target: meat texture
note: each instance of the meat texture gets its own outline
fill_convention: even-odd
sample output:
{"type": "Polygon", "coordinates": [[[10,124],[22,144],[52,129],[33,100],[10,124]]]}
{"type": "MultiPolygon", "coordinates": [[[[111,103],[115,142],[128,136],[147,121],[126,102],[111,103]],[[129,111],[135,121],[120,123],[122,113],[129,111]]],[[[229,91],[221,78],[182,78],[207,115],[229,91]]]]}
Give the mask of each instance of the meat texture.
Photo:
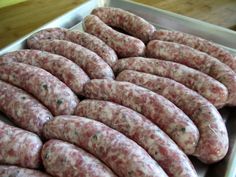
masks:
{"type": "Polygon", "coordinates": [[[16,166],[0,165],[0,176],[3,177],[50,177],[49,175],[40,171],[26,168],[23,168],[16,166]]]}
{"type": "Polygon", "coordinates": [[[144,55],[145,45],[142,41],[134,37],[124,34],[113,29],[107,25],[95,15],[90,15],[86,17],[85,18],[83,22],[83,27],[85,31],[91,34],[96,36],[106,43],[109,46],[117,53],[118,57],[129,57],[140,56],[144,55]]]}
{"type": "Polygon", "coordinates": [[[133,141],[129,139],[118,131],[114,130],[103,124],[99,122],[82,117],[74,116],[58,116],[53,119],[45,124],[44,129],[44,133],[46,138],[55,138],[63,140],[68,142],[73,143],[86,150],[98,158],[102,161],[115,172],[118,176],[123,177],[163,177],[167,177],[167,176],[160,166],[151,158],[147,152],[133,141]]]}
{"type": "Polygon", "coordinates": [[[91,13],[92,14],[97,16],[105,23],[110,26],[122,29],[133,36],[134,36],[140,39],[145,43],[149,41],[155,30],[154,26],[144,19],[132,13],[119,8],[107,7],[99,7],[94,9],[91,13]]]}
{"type": "Polygon", "coordinates": [[[197,92],[211,102],[215,107],[219,108],[223,107],[226,103],[228,96],[228,90],[223,84],[209,76],[199,71],[178,63],[167,61],[155,59],[138,57],[133,57],[129,58],[120,59],[114,66],[114,72],[118,73],[124,70],[134,70],[138,71],[152,74],[163,77],[169,78],[176,81],[197,92]]]}
{"type": "Polygon", "coordinates": [[[223,120],[220,114],[214,106],[201,96],[195,92],[189,89],[183,85],[177,82],[170,79],[149,74],[129,70],[125,70],[118,75],[116,79],[119,81],[127,81],[133,83],[151,90],[163,96],[172,102],[187,114],[193,121],[196,125],[199,130],[200,134],[200,138],[194,155],[199,158],[203,162],[208,164],[210,163],[214,163],[224,158],[228,150],[229,142],[227,131],[223,120]]]}
{"type": "Polygon", "coordinates": [[[103,79],[96,79],[98,80],[93,80],[85,84],[84,89],[84,93],[85,97],[95,99],[105,100],[114,102],[130,108],[144,115],[145,116],[157,125],[166,133],[183,149],[185,153],[190,154],[194,152],[199,139],[199,133],[196,127],[186,114],[185,114],[171,102],[163,97],[151,91],[128,82],[122,82],[114,81],[103,79]]]}
{"type": "Polygon", "coordinates": [[[146,52],[149,57],[159,58],[160,59],[172,61],[180,63],[196,69],[214,78],[224,84],[227,88],[229,92],[227,103],[227,104],[231,106],[235,106],[236,104],[236,74],[230,67],[211,56],[187,46],[180,44],[171,42],[167,42],[163,41],[153,40],[147,45],[147,48],[146,52]]]}
{"type": "Polygon", "coordinates": [[[41,50],[49,52],[56,54],[61,55],[71,60],[82,68],[88,75],[91,79],[110,78],[114,78],[114,75],[112,70],[108,64],[100,57],[95,53],[88,49],[80,45],[70,42],[71,41],[59,40],[56,39],[52,40],[47,39],[39,40],[35,39],[34,36],[33,36],[26,40],[29,47],[29,48],[41,50]]]}
{"type": "Polygon", "coordinates": [[[40,152],[41,154],[42,143],[40,139],[37,135],[27,131],[11,126],[1,121],[0,122],[0,164],[13,165],[17,165],[22,167],[31,168],[37,168],[41,165],[40,152]]]}
{"type": "Polygon", "coordinates": [[[44,166],[47,172],[56,177],[67,177],[65,176],[74,177],[85,177],[89,176],[94,177],[116,177],[112,171],[106,166],[101,162],[93,156],[82,149],[72,144],[58,140],[53,140],[53,139],[48,141],[43,145],[42,152],[41,156],[43,161],[44,166]]]}
{"type": "Polygon", "coordinates": [[[46,71],[40,68],[22,63],[11,62],[9,63],[4,63],[0,65],[0,79],[7,82],[19,87],[30,93],[43,103],[51,111],[53,115],[73,114],[74,110],[78,103],[78,99],[74,93],[63,83],[58,79],[46,71]]]}
{"type": "Polygon", "coordinates": [[[73,42],[78,44],[94,52],[98,55],[107,63],[111,66],[117,61],[117,56],[114,50],[107,45],[101,40],[95,36],[92,35],[88,33],[79,31],[80,30],[70,30],[63,28],[47,28],[49,29],[44,29],[36,33],[31,36],[31,39],[38,40],[48,39],[53,40],[51,39],[65,40],[73,42]]]}
{"type": "Polygon", "coordinates": [[[22,128],[40,135],[42,134],[42,130],[44,123],[51,119],[53,117],[52,116],[48,109],[45,107],[43,105],[30,95],[24,91],[16,87],[6,83],[2,81],[0,81],[0,111],[7,115],[16,125],[22,128]]]}
{"type": "Polygon", "coordinates": [[[85,72],[77,65],[71,61],[64,57],[43,51],[35,50],[30,50],[26,49],[24,50],[20,50],[8,53],[1,57],[0,58],[0,63],[15,62],[19,62],[31,65],[42,68],[46,70],[58,78],[63,82],[77,94],[81,93],[83,88],[83,84],[90,80],[89,79],[89,78],[85,72]]]}
{"type": "Polygon", "coordinates": [[[208,40],[189,34],[178,31],[163,30],[159,30],[154,32],[152,36],[152,40],[159,40],[173,42],[185,45],[206,53],[216,58],[230,67],[235,73],[236,71],[236,57],[233,55],[228,51],[221,46],[208,40]]]}
{"type": "Polygon", "coordinates": [[[84,117],[99,121],[116,130],[122,133],[139,144],[141,146],[155,159],[170,177],[197,177],[196,172],[187,156],[181,151],[178,147],[164,132],[145,117],[138,113],[130,109],[120,105],[110,102],[106,101],[94,100],[83,100],[78,106],[75,114],[84,117]]]}

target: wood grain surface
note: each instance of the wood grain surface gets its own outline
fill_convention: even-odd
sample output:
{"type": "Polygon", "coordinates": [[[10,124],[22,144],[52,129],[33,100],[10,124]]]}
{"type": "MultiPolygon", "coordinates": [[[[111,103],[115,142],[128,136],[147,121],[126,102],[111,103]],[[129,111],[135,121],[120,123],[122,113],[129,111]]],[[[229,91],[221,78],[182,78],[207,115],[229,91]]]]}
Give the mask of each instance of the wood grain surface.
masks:
{"type": "MultiPolygon", "coordinates": [[[[58,16],[59,16],[81,4],[87,0],[28,0],[26,1],[15,5],[7,6],[9,7],[0,8],[0,48],[1,48],[14,41],[58,16]]],[[[200,0],[196,1],[192,0],[134,0],[134,1],[142,3],[163,9],[195,18],[209,22],[215,24],[220,25],[227,28],[236,29],[236,0],[200,0]]]]}

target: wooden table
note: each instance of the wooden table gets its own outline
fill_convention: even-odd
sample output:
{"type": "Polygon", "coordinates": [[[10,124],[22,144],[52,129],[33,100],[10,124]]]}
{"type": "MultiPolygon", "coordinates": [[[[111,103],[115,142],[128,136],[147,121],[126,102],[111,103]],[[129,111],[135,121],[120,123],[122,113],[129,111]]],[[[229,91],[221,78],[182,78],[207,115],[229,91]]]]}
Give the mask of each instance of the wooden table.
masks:
{"type": "MultiPolygon", "coordinates": [[[[0,48],[1,48],[14,41],[58,16],[81,4],[84,0],[27,0],[27,1],[14,5],[6,7],[0,8],[0,48]]],[[[228,28],[232,29],[236,29],[236,0],[200,0],[196,1],[190,0],[134,0],[134,1],[142,3],[181,14],[202,20],[228,28]]]]}

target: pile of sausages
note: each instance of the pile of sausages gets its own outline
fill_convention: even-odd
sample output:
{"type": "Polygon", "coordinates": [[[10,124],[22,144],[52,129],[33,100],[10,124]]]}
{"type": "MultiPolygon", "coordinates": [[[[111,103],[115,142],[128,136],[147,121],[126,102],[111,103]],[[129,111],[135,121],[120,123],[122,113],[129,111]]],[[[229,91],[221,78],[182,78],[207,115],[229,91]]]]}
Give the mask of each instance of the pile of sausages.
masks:
{"type": "Polygon", "coordinates": [[[217,109],[227,106],[236,106],[236,57],[218,45],[204,39],[177,31],[159,30],[142,18],[118,8],[101,7],[95,9],[83,21],[84,32],[59,28],[44,29],[34,34],[27,39],[27,49],[10,52],[0,57],[0,110],[13,122],[12,126],[0,120],[0,176],[41,177],[83,177],[87,176],[94,177],[197,177],[197,173],[188,157],[193,155],[205,164],[211,164],[222,160],[228,151],[229,141],[224,121],[217,109]],[[125,33],[120,32],[114,29],[122,29],[125,33]]]}

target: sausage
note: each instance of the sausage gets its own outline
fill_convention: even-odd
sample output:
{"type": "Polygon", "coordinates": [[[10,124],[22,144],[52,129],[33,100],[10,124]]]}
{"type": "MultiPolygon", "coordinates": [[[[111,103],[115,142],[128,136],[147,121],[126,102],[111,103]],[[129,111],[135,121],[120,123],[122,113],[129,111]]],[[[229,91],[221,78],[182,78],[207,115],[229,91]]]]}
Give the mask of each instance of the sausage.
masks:
{"type": "Polygon", "coordinates": [[[101,162],[93,156],[82,149],[71,144],[60,140],[52,140],[54,139],[47,141],[43,146],[41,155],[43,162],[45,168],[48,173],[56,177],[67,177],[65,176],[74,177],[85,177],[89,176],[94,177],[116,177],[112,171],[106,166],[101,162]]]}
{"type": "Polygon", "coordinates": [[[118,59],[116,54],[114,50],[107,45],[101,40],[95,36],[92,35],[88,33],[82,32],[78,30],[68,30],[64,28],[47,28],[49,29],[44,29],[36,33],[31,36],[34,40],[51,39],[65,40],[73,42],[78,44],[94,52],[98,55],[107,63],[112,67],[117,60],[118,59]]]}
{"type": "Polygon", "coordinates": [[[140,39],[145,43],[147,43],[150,39],[155,30],[155,27],[149,23],[149,22],[142,18],[134,14],[119,8],[107,7],[99,7],[94,9],[91,13],[92,14],[97,16],[105,23],[110,26],[122,29],[132,35],[140,39]]]}
{"type": "Polygon", "coordinates": [[[113,66],[114,72],[118,73],[126,69],[130,70],[134,70],[147,73],[153,74],[155,75],[169,78],[181,83],[187,87],[197,92],[208,100],[218,108],[223,107],[226,103],[228,96],[228,91],[226,87],[222,84],[216,80],[205,74],[199,71],[178,63],[167,61],[155,59],[138,57],[134,57],[128,58],[118,60],[114,67],[113,66]]]}
{"type": "Polygon", "coordinates": [[[46,108],[34,98],[30,95],[24,91],[18,88],[4,82],[0,81],[0,111],[7,115],[16,125],[22,128],[35,133],[41,136],[43,124],[47,121],[52,118],[52,116],[48,109],[46,108]]]}
{"type": "Polygon", "coordinates": [[[7,82],[19,87],[30,93],[43,103],[51,111],[53,115],[73,114],[76,106],[78,102],[78,99],[74,93],[63,83],[55,77],[46,71],[40,68],[33,66],[21,63],[12,62],[10,63],[6,63],[0,64],[0,79],[7,82]]]}
{"type": "Polygon", "coordinates": [[[55,138],[63,140],[77,145],[85,150],[89,152],[101,160],[116,173],[120,177],[162,177],[167,177],[167,176],[160,166],[151,158],[147,152],[133,141],[129,139],[125,136],[117,131],[112,129],[105,125],[99,122],[82,117],[74,116],[58,116],[53,119],[45,124],[44,129],[44,134],[46,138],[55,138]],[[62,127],[65,129],[62,131],[62,127]]]}
{"type": "Polygon", "coordinates": [[[0,164],[18,165],[22,167],[31,168],[37,168],[39,167],[41,163],[40,154],[42,146],[42,143],[39,137],[35,134],[15,127],[9,125],[1,121],[0,122],[0,164]]]}
{"type": "Polygon", "coordinates": [[[117,53],[118,57],[125,57],[140,56],[144,55],[145,49],[145,44],[140,40],[136,38],[119,32],[114,30],[110,27],[108,26],[96,16],[94,15],[90,15],[86,17],[85,17],[83,21],[83,27],[85,31],[91,34],[96,36],[106,43],[109,46],[117,53]]]}
{"type": "Polygon", "coordinates": [[[189,34],[177,31],[161,30],[157,30],[159,31],[155,31],[152,36],[152,40],[159,40],[173,42],[186,45],[190,47],[194,48],[198,50],[206,53],[216,58],[227,65],[233,70],[236,72],[236,57],[219,45],[217,45],[217,44],[202,38],[189,34]]]}
{"type": "Polygon", "coordinates": [[[0,165],[0,176],[3,177],[50,177],[49,175],[40,171],[31,169],[23,168],[16,166],[0,165]]]}
{"type": "Polygon", "coordinates": [[[168,176],[177,177],[197,177],[196,172],[187,156],[183,153],[173,141],[160,129],[145,117],[138,113],[130,109],[120,105],[110,102],[106,101],[92,100],[84,100],[79,103],[76,109],[75,114],[83,117],[87,117],[91,119],[99,121],[116,130],[122,133],[128,137],[136,142],[146,150],[158,163],[164,169],[168,176]]]}
{"type": "Polygon", "coordinates": [[[114,102],[130,108],[142,114],[153,122],[157,125],[175,141],[184,152],[188,154],[192,154],[195,150],[199,138],[199,134],[198,130],[191,120],[178,108],[172,103],[168,100],[161,96],[151,91],[128,82],[122,82],[114,81],[103,79],[98,79],[90,81],[84,85],[84,96],[88,98],[105,100],[114,102]]]}
{"type": "Polygon", "coordinates": [[[208,164],[216,162],[224,158],[228,150],[229,142],[227,131],[223,120],[220,114],[215,107],[204,98],[195,92],[181,84],[173,80],[166,78],[144,73],[129,70],[125,70],[117,76],[116,80],[121,81],[127,81],[133,83],[151,90],[163,96],[172,102],[182,110],[189,116],[196,125],[199,130],[200,134],[200,138],[194,155],[203,162],[208,164]]]}
{"type": "Polygon", "coordinates": [[[212,77],[217,80],[224,84],[227,88],[229,93],[228,97],[227,104],[231,106],[235,106],[236,104],[236,73],[230,68],[226,65],[215,58],[202,52],[196,50],[188,46],[187,46],[180,44],[155,40],[152,40],[147,46],[147,51],[146,49],[147,54],[149,57],[160,58],[160,59],[172,61],[187,65],[187,66],[191,67],[211,76],[212,77]]]}
{"type": "Polygon", "coordinates": [[[42,40],[36,40],[32,37],[28,39],[27,38],[27,43],[29,47],[29,48],[47,51],[53,53],[64,56],[65,57],[71,60],[81,67],[88,75],[91,79],[100,78],[114,78],[114,75],[112,70],[108,64],[104,61],[95,53],[85,48],[80,45],[67,41],[63,40],[46,40],[48,39],[42,40]]]}
{"type": "Polygon", "coordinates": [[[19,62],[35,66],[42,68],[46,70],[58,78],[63,82],[77,94],[79,94],[82,92],[83,84],[90,80],[89,79],[89,78],[85,72],[77,65],[71,61],[64,57],[46,52],[44,51],[35,50],[31,50],[25,49],[26,50],[21,50],[7,53],[1,57],[0,58],[0,63],[7,62],[19,62]]]}

